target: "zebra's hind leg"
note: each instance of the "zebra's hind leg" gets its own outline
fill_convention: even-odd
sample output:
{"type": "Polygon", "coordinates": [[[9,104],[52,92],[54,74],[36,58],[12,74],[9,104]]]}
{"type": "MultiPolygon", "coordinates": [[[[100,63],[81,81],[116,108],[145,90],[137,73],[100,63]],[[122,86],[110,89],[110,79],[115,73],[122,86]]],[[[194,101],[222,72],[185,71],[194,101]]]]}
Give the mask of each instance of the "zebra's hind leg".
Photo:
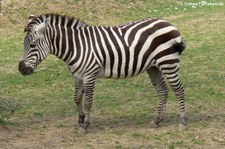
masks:
{"type": "Polygon", "coordinates": [[[147,72],[156,91],[160,99],[159,107],[158,107],[155,119],[151,122],[150,126],[153,127],[158,127],[160,122],[162,122],[164,118],[164,113],[163,113],[166,106],[167,99],[168,93],[168,89],[163,77],[162,74],[157,67],[151,67],[151,68],[147,70],[147,72]]]}
{"type": "Polygon", "coordinates": [[[186,118],[186,110],[184,100],[184,89],[179,77],[178,70],[179,72],[179,63],[174,63],[176,64],[171,64],[171,66],[167,65],[165,68],[163,65],[161,66],[163,75],[166,77],[176,96],[179,102],[180,122],[179,129],[180,130],[185,130],[187,129],[186,118]]]}

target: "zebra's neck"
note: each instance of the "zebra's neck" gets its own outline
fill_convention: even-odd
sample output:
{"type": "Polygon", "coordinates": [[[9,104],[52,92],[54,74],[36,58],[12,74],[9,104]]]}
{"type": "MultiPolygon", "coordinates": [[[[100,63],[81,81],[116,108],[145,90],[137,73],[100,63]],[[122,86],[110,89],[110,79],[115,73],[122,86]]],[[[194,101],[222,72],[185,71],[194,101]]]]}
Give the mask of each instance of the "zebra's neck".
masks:
{"type": "Polygon", "coordinates": [[[87,26],[89,26],[87,24],[83,22],[78,19],[71,17],[58,15],[52,14],[49,14],[42,16],[42,19],[50,18],[50,23],[46,33],[46,37],[49,39],[50,47],[50,53],[61,59],[66,62],[69,63],[71,58],[77,51],[78,50],[76,44],[74,43],[78,38],[76,34],[77,30],[78,30],[87,26]]]}

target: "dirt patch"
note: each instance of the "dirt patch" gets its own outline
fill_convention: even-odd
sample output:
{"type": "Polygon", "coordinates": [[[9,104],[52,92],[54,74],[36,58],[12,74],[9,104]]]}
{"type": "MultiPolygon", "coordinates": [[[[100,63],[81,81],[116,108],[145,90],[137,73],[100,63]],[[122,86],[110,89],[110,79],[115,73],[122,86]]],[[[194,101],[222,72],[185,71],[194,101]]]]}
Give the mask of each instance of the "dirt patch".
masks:
{"type": "Polygon", "coordinates": [[[159,148],[163,147],[168,148],[179,147],[202,148],[200,147],[213,148],[223,148],[225,144],[225,120],[221,119],[215,119],[206,114],[191,117],[189,124],[189,130],[184,132],[179,132],[177,126],[174,121],[174,117],[169,118],[164,122],[160,128],[151,128],[147,125],[139,126],[132,123],[124,125],[120,124],[116,125],[109,122],[104,124],[103,120],[94,122],[89,131],[89,135],[81,136],[77,134],[77,130],[76,119],[72,117],[68,117],[61,119],[35,120],[30,121],[26,120],[21,120],[14,126],[0,126],[0,144],[2,149],[15,148],[32,149],[39,148],[143,148],[159,148]]]}
{"type": "Polygon", "coordinates": [[[0,143],[3,148],[51,148],[60,147],[64,146],[71,145],[69,141],[74,135],[75,133],[75,128],[73,124],[74,120],[71,120],[71,118],[64,118],[66,119],[49,122],[51,121],[45,121],[41,122],[39,121],[35,121],[26,123],[25,121],[19,123],[20,126],[1,126],[0,129],[1,133],[0,138],[0,143]]]}

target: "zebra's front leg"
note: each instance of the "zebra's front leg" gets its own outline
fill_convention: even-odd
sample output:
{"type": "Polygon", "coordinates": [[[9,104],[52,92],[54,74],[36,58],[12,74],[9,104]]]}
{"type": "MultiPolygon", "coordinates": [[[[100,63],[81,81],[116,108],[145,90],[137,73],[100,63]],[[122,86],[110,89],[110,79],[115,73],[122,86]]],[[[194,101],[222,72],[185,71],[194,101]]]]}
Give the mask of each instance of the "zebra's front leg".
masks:
{"type": "Polygon", "coordinates": [[[155,88],[156,91],[158,95],[160,100],[159,107],[158,107],[156,115],[154,119],[150,124],[151,127],[158,127],[160,122],[162,122],[164,118],[164,110],[166,106],[167,99],[168,93],[168,89],[163,77],[162,74],[157,67],[152,67],[146,72],[148,73],[152,83],[155,88]]]}
{"type": "Polygon", "coordinates": [[[82,101],[84,90],[83,80],[78,80],[78,78],[75,82],[75,91],[74,100],[77,106],[78,116],[78,124],[79,126],[84,123],[85,113],[84,115],[83,109],[83,105],[82,101]]]}
{"type": "Polygon", "coordinates": [[[90,112],[92,105],[93,98],[95,85],[95,79],[97,78],[93,78],[91,77],[87,79],[85,79],[84,84],[84,91],[85,95],[84,106],[83,111],[84,109],[84,118],[83,123],[80,123],[78,133],[81,134],[86,134],[87,132],[87,130],[90,124],[90,112]]]}

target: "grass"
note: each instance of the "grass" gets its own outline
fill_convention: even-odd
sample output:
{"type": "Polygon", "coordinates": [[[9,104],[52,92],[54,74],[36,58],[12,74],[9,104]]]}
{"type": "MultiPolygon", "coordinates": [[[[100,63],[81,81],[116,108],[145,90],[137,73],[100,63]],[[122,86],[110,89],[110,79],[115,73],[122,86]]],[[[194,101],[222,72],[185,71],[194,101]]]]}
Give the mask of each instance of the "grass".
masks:
{"type": "Polygon", "coordinates": [[[224,112],[225,102],[225,61],[224,57],[225,49],[224,44],[225,22],[224,17],[225,11],[224,6],[205,6],[198,7],[184,6],[183,1],[164,0],[160,1],[154,0],[133,1],[129,0],[120,1],[116,0],[99,0],[85,1],[77,0],[57,1],[25,0],[17,1],[10,0],[2,2],[2,10],[3,16],[0,17],[0,98],[10,103],[15,101],[20,104],[21,108],[16,110],[7,123],[0,121],[0,145],[4,148],[18,148],[23,147],[32,148],[38,143],[43,148],[72,148],[76,147],[83,148],[201,148],[222,148],[225,144],[224,136],[225,116],[224,112]],[[178,104],[173,93],[170,92],[167,108],[165,113],[166,118],[159,129],[151,129],[147,126],[153,118],[158,103],[156,94],[146,73],[134,78],[122,80],[98,79],[96,88],[94,104],[92,110],[92,123],[89,134],[84,137],[76,135],[77,125],[77,115],[73,98],[73,78],[67,69],[64,63],[52,56],[48,57],[37,69],[36,73],[30,76],[22,77],[18,71],[18,64],[23,52],[23,30],[30,14],[41,14],[50,12],[75,16],[90,24],[97,25],[113,25],[122,24],[134,20],[153,16],[164,18],[179,28],[188,46],[182,54],[181,63],[181,78],[185,87],[189,130],[185,132],[177,132],[178,117],[178,104]]]}

